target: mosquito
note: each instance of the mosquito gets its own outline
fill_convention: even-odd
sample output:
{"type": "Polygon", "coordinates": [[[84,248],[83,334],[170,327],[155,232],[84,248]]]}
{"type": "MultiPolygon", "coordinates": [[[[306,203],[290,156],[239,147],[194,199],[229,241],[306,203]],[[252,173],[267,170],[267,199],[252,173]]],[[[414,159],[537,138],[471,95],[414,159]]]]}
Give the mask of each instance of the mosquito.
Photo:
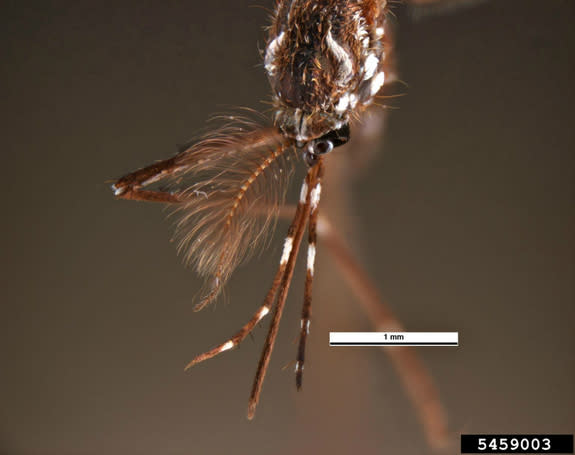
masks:
{"type": "MultiPolygon", "coordinates": [[[[296,387],[302,387],[306,342],[310,327],[317,237],[319,233],[377,326],[401,329],[393,315],[383,306],[373,286],[328,221],[319,215],[324,164],[333,150],[347,143],[351,133],[370,109],[384,86],[395,79],[392,56],[392,34],[388,1],[382,0],[277,0],[262,61],[273,92],[273,126],[264,126],[236,117],[230,117],[232,123],[209,134],[173,157],[150,165],[118,179],[112,186],[116,198],[166,203],[174,206],[179,217],[176,226],[176,236],[181,254],[207,282],[207,288],[194,309],[198,311],[216,300],[237,265],[262,245],[279,215],[285,215],[284,200],[291,169],[301,158],[307,171],[301,187],[299,200],[292,217],[275,276],[262,304],[244,326],[228,340],[194,358],[185,369],[238,346],[268,313],[273,313],[249,399],[248,418],[253,419],[275,342],[298,255],[307,229],[307,260],[301,321],[295,368],[296,387]],[[149,189],[152,184],[162,184],[170,188],[149,189]]],[[[432,384],[411,351],[399,348],[392,356],[425,423],[436,427],[431,431],[442,432],[444,423],[441,407],[432,384]]]]}

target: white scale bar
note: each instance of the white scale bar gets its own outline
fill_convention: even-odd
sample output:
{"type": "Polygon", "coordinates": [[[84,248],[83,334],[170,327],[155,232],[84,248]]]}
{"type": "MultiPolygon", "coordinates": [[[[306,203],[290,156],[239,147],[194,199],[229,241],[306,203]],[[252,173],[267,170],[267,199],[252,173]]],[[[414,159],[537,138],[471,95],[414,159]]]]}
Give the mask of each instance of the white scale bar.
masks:
{"type": "Polygon", "coordinates": [[[330,346],[433,346],[458,346],[458,332],[330,332],[330,346]]]}

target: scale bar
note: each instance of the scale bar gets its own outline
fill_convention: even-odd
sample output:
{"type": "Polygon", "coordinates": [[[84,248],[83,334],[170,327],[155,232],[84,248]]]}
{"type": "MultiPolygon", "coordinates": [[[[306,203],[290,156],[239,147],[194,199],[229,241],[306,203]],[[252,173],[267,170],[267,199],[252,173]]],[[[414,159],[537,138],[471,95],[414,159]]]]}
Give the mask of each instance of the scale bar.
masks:
{"type": "Polygon", "coordinates": [[[330,346],[458,346],[458,332],[330,332],[330,346]]]}

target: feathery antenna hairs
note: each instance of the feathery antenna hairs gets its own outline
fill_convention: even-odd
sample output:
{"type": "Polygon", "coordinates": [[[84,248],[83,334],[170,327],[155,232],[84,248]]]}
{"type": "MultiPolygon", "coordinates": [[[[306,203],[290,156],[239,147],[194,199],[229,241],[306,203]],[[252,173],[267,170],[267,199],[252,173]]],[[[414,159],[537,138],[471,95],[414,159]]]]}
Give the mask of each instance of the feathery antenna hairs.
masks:
{"type": "Polygon", "coordinates": [[[200,276],[205,277],[207,290],[195,307],[196,312],[214,301],[237,266],[263,243],[273,230],[280,207],[284,201],[296,154],[292,152],[291,143],[276,128],[263,128],[242,119],[240,123],[236,118],[236,123],[218,129],[174,157],[154,164],[119,179],[113,186],[116,196],[129,199],[174,203],[174,214],[177,218],[174,238],[185,263],[192,265],[200,276]],[[148,186],[155,183],[167,185],[171,190],[147,190],[148,186]]]}

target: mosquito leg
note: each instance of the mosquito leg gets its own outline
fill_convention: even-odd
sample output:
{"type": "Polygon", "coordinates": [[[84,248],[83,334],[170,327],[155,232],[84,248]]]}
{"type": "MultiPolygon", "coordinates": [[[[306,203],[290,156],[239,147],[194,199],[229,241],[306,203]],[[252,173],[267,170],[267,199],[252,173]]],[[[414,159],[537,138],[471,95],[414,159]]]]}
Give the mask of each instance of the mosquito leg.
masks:
{"type": "Polygon", "coordinates": [[[318,167],[321,163],[321,157],[319,164],[309,169],[301,189],[300,198],[296,211],[296,216],[289,227],[284,246],[284,250],[280,262],[280,267],[285,266],[284,271],[278,292],[277,302],[272,320],[260,359],[256,373],[248,405],[248,411],[247,415],[250,420],[254,417],[271,354],[275,343],[283,310],[293,274],[295,264],[308,217],[309,219],[311,190],[316,185],[318,167]],[[298,213],[302,213],[302,217],[297,217],[298,213]]]}
{"type": "MultiPolygon", "coordinates": [[[[186,370],[198,363],[211,358],[238,345],[255,327],[258,323],[270,310],[285,272],[288,258],[291,252],[293,244],[286,239],[282,253],[282,258],[271,287],[266,296],[263,304],[247,323],[233,336],[223,343],[210,350],[203,353],[195,357],[185,368],[186,370]]],[[[294,225],[300,225],[304,217],[304,205],[298,205],[293,221],[294,225]]]]}
{"type": "Polygon", "coordinates": [[[268,292],[263,304],[247,323],[234,335],[225,342],[208,351],[205,352],[197,356],[190,362],[186,365],[185,370],[187,370],[196,364],[216,356],[223,352],[233,348],[241,343],[246,336],[251,333],[258,323],[268,314],[270,310],[282,278],[285,268],[280,266],[274,278],[272,286],[268,292]]]}
{"type": "Polygon", "coordinates": [[[168,203],[177,203],[182,201],[184,197],[182,193],[174,192],[142,190],[143,187],[167,177],[175,174],[182,169],[181,160],[182,153],[173,157],[153,164],[126,175],[117,180],[111,187],[116,197],[124,199],[168,203]]]}
{"type": "Polygon", "coordinates": [[[308,228],[308,240],[307,263],[304,297],[304,301],[302,309],[300,334],[295,371],[296,373],[296,388],[301,390],[305,357],[305,350],[307,337],[309,330],[311,314],[312,294],[312,289],[314,274],[314,268],[316,251],[318,208],[321,192],[321,179],[323,176],[323,165],[319,162],[318,177],[315,186],[311,191],[310,202],[310,212],[308,228]]]}
{"type": "MultiPolygon", "coordinates": [[[[446,414],[437,389],[429,372],[418,356],[416,350],[408,347],[395,346],[383,348],[390,357],[402,384],[418,415],[425,432],[426,438],[431,447],[439,449],[447,446],[449,442],[449,433],[446,414]]],[[[326,249],[334,259],[336,266],[356,296],[362,308],[367,314],[376,330],[385,331],[403,331],[402,325],[382,298],[366,272],[360,265],[349,248],[324,216],[318,216],[317,233],[326,249]]],[[[293,213],[293,207],[285,206],[281,211],[280,215],[283,219],[293,213]]]]}
{"type": "MultiPolygon", "coordinates": [[[[437,448],[443,447],[448,443],[449,435],[446,413],[440,400],[438,391],[430,375],[413,348],[397,346],[383,348],[389,356],[411,401],[422,423],[428,441],[431,446],[437,448]]],[[[381,331],[402,331],[402,326],[389,307],[381,297],[376,288],[343,240],[325,218],[320,217],[318,221],[318,233],[323,243],[334,259],[343,277],[357,297],[360,304],[369,317],[376,330],[381,331]]]]}
{"type": "MultiPolygon", "coordinates": [[[[440,399],[438,391],[428,371],[418,356],[416,350],[409,347],[394,346],[383,348],[390,357],[405,390],[418,414],[424,428],[427,440],[432,447],[441,448],[447,444],[449,435],[446,413],[440,399]]],[[[357,297],[362,308],[367,314],[376,330],[385,331],[402,331],[403,327],[386,302],[380,295],[367,273],[358,262],[352,252],[325,216],[319,216],[317,222],[317,234],[328,252],[334,258],[336,266],[341,274],[357,297]]],[[[283,206],[280,212],[281,218],[287,218],[293,215],[295,207],[283,206]]]]}

